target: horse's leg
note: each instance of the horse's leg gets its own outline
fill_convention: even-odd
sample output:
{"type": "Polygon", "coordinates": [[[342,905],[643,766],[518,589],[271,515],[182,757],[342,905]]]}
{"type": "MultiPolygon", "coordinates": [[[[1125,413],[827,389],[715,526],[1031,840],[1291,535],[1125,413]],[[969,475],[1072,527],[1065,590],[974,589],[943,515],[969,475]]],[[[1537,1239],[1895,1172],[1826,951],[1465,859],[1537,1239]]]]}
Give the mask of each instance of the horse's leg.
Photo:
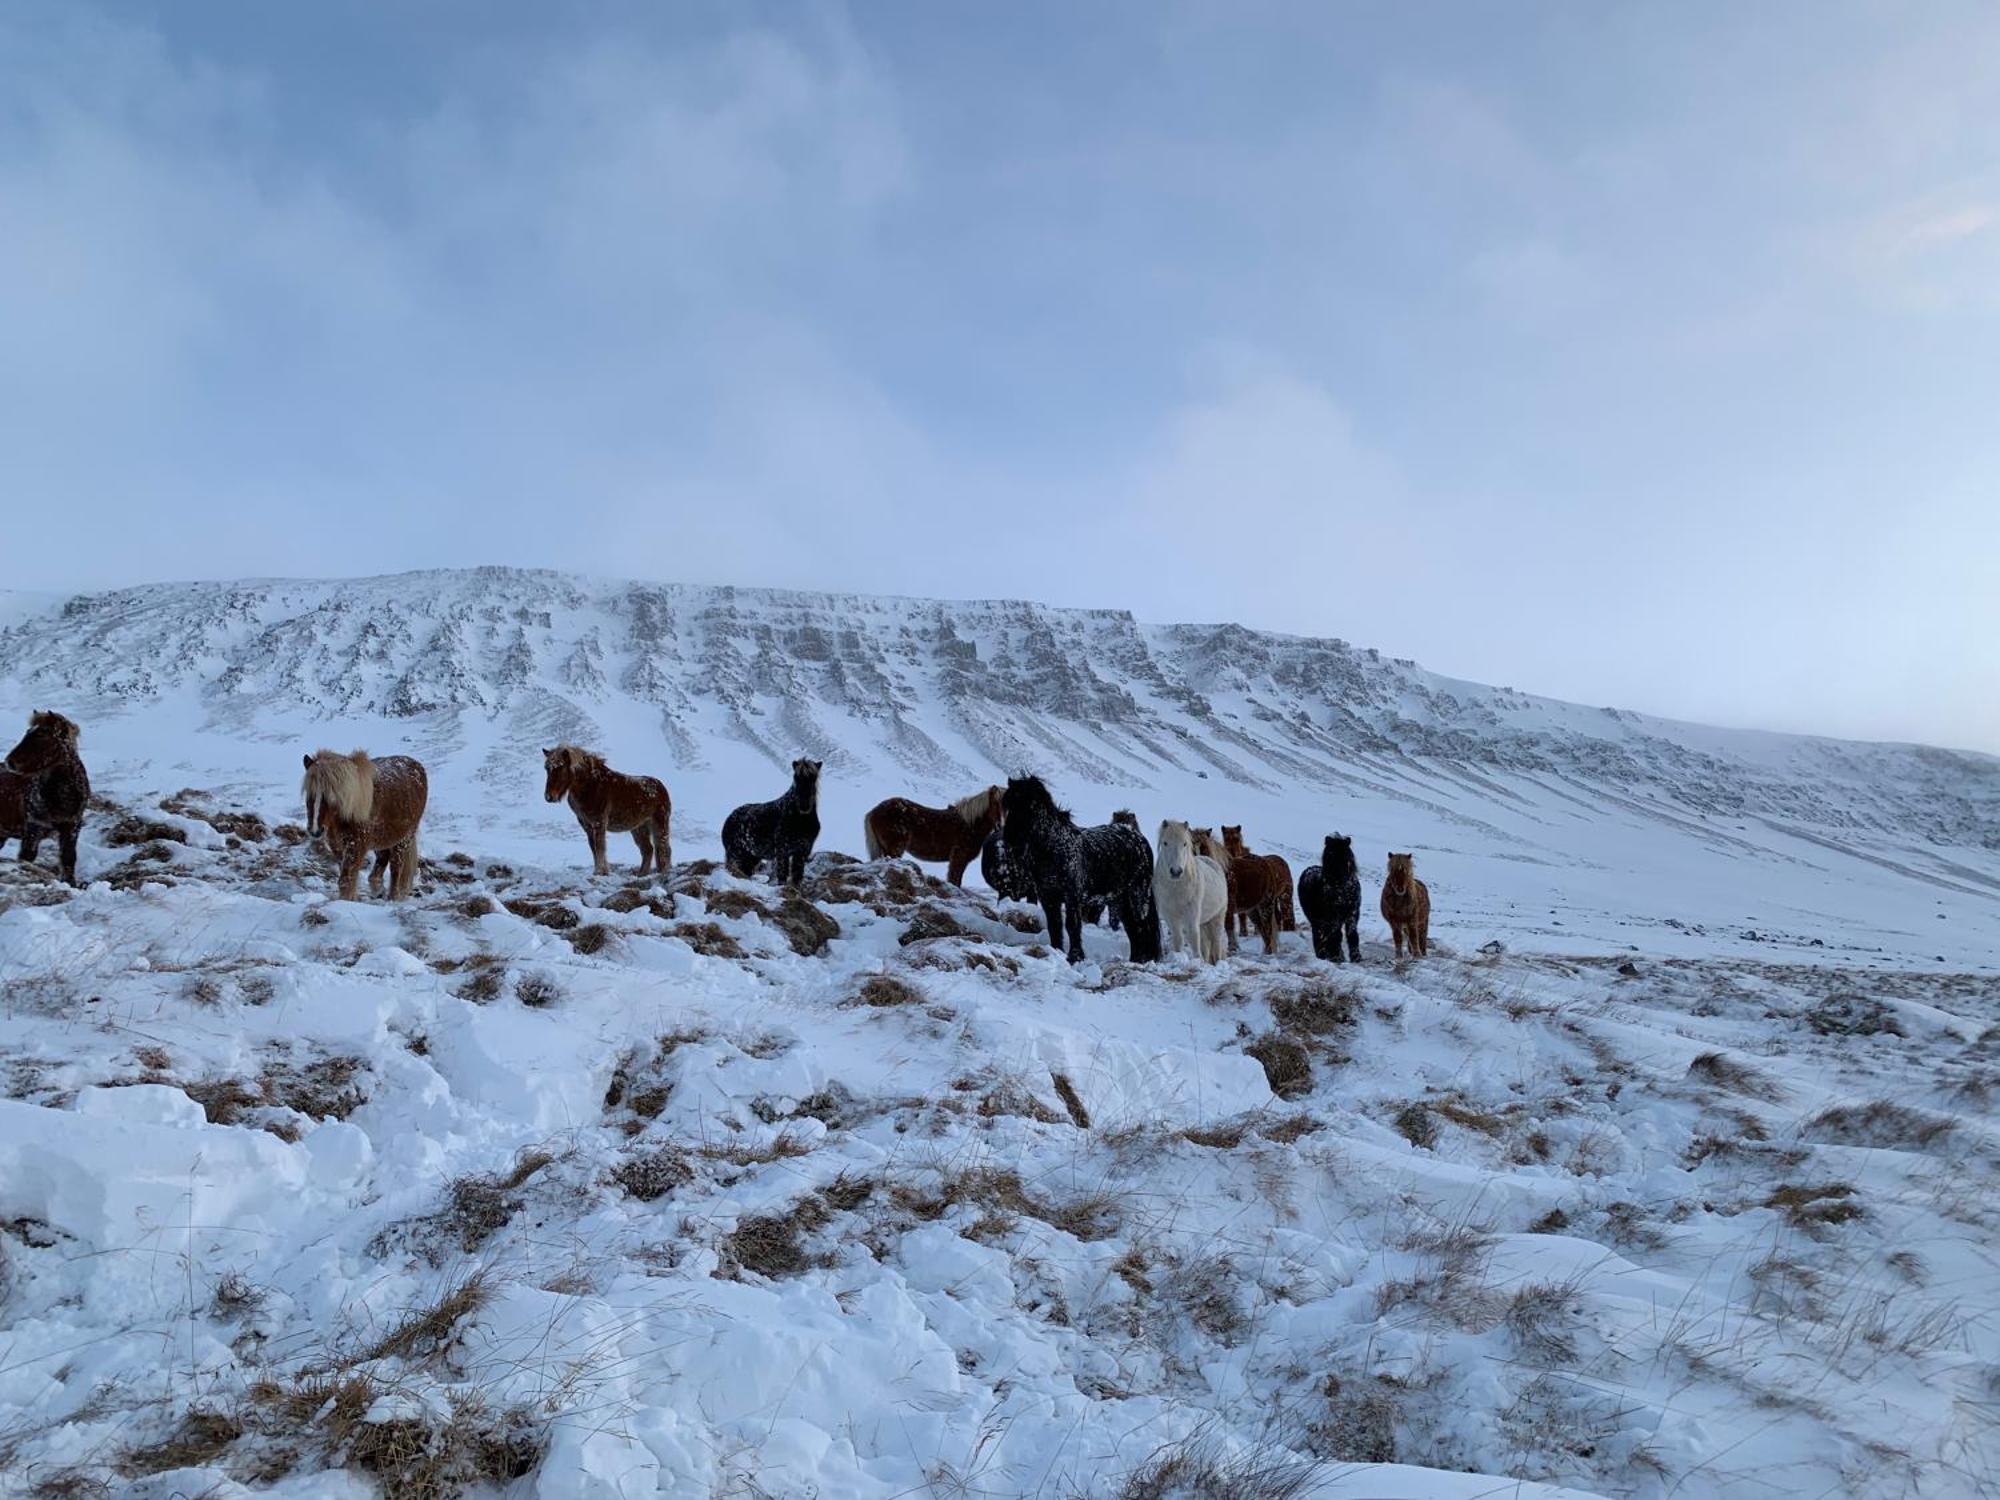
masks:
{"type": "Polygon", "coordinates": [[[1346,924],[1345,929],[1347,947],[1350,961],[1357,963],[1361,961],[1358,933],[1358,917],[1350,919],[1346,924]]]}
{"type": "Polygon", "coordinates": [[[363,840],[356,836],[342,853],[339,873],[338,898],[345,901],[358,901],[358,891],[362,867],[366,861],[367,855],[363,840]]]}
{"type": "Polygon", "coordinates": [[[389,873],[395,854],[395,846],[387,846],[374,852],[374,860],[368,876],[368,887],[371,898],[378,898],[383,894],[385,880],[389,873]]]}
{"type": "Polygon", "coordinates": [[[65,882],[74,887],[79,884],[76,877],[76,859],[80,825],[72,823],[57,829],[61,875],[65,882]]]}
{"type": "Polygon", "coordinates": [[[964,873],[974,854],[969,852],[963,854],[955,853],[951,856],[948,871],[949,882],[956,887],[962,887],[964,873]]]}
{"type": "Polygon", "coordinates": [[[670,815],[665,813],[655,814],[654,822],[655,872],[661,875],[669,874],[671,865],[670,815]]]}
{"type": "Polygon", "coordinates": [[[643,822],[634,826],[630,832],[639,854],[637,874],[641,876],[647,874],[652,865],[653,857],[652,835],[649,825],[643,822]]]}
{"type": "Polygon", "coordinates": [[[597,875],[605,875],[609,873],[609,865],[606,850],[606,831],[604,823],[595,821],[586,826],[587,839],[592,856],[593,872],[597,875]]]}
{"type": "Polygon", "coordinates": [[[1064,929],[1067,941],[1066,955],[1071,963],[1080,963],[1085,959],[1082,941],[1083,919],[1083,903],[1080,897],[1066,894],[1063,905],[1064,929]]]}
{"type": "Polygon", "coordinates": [[[32,863],[36,861],[40,843],[43,835],[40,829],[30,825],[24,829],[20,836],[21,842],[19,857],[21,862],[32,863]]]}

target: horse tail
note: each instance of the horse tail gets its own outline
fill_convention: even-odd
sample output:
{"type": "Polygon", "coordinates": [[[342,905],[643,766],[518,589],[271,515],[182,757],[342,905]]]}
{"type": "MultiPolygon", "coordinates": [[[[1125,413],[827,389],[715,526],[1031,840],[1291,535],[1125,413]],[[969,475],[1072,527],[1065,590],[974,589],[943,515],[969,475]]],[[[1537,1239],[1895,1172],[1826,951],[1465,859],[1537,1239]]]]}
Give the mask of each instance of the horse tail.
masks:
{"type": "Polygon", "coordinates": [[[871,861],[885,858],[885,847],[877,832],[876,819],[880,809],[876,808],[864,816],[864,839],[867,857],[871,861]]]}
{"type": "Polygon", "coordinates": [[[410,895],[415,887],[419,863],[418,833],[413,828],[411,832],[396,848],[392,860],[391,899],[401,899],[410,895]]]}

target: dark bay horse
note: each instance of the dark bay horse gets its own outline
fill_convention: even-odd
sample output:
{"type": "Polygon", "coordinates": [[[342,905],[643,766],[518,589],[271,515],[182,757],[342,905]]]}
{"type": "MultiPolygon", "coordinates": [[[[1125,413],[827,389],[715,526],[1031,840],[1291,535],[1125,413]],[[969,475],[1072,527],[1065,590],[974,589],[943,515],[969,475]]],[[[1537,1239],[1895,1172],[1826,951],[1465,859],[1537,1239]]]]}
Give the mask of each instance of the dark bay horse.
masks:
{"type": "Polygon", "coordinates": [[[361,750],[345,755],[324,749],[304,756],[303,794],[309,835],[323,839],[339,864],[339,900],[357,900],[360,869],[371,852],[377,856],[369,878],[370,895],[381,895],[386,871],[392,900],[410,896],[418,873],[418,828],[427,805],[427,772],[417,760],[403,756],[386,756],[377,761],[361,750]]]}
{"type": "Polygon", "coordinates": [[[38,711],[31,715],[27,733],[6,757],[5,768],[0,770],[0,848],[11,838],[21,839],[19,858],[24,862],[35,861],[41,839],[52,833],[57,837],[61,878],[70,885],[76,885],[76,855],[80,828],[90,797],[90,781],[77,749],[81,731],[75,722],[54,712],[38,711]]]}
{"type": "Polygon", "coordinates": [[[606,850],[607,832],[630,832],[640,855],[637,873],[643,876],[653,869],[666,872],[671,864],[671,799],[663,783],[654,777],[620,773],[609,768],[603,757],[568,743],[544,751],[546,777],[545,800],[551,804],[565,799],[585,834],[598,876],[610,873],[606,850]]]}
{"type": "Polygon", "coordinates": [[[960,886],[965,869],[979,856],[987,836],[999,826],[1003,791],[997,784],[965,798],[947,808],[934,808],[898,796],[877,803],[864,817],[864,836],[868,859],[897,858],[906,853],[921,861],[948,862],[948,880],[960,886]]]}
{"type": "MultiPolygon", "coordinates": [[[[1293,878],[1288,862],[1278,855],[1254,855],[1243,841],[1241,825],[1224,825],[1221,831],[1224,845],[1239,862],[1245,858],[1266,861],[1279,885],[1273,892],[1280,929],[1287,932],[1296,931],[1293,878]]],[[[1250,922],[1249,912],[1238,913],[1241,934],[1248,935],[1250,922]]]]}
{"type": "MultiPolygon", "coordinates": [[[[1195,851],[1217,861],[1227,880],[1229,907],[1225,923],[1229,952],[1238,952],[1237,918],[1244,917],[1262,938],[1265,954],[1277,952],[1280,923],[1277,875],[1260,855],[1233,853],[1225,840],[1217,839],[1211,829],[1193,829],[1195,851]]],[[[1284,884],[1286,900],[1290,897],[1288,876],[1284,884]]]]}

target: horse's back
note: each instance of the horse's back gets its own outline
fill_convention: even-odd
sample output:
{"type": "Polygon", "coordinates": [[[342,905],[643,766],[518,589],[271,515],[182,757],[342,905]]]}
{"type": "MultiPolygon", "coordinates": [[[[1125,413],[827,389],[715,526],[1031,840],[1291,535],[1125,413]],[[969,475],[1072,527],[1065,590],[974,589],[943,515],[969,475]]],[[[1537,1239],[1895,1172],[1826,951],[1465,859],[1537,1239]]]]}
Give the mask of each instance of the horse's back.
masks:
{"type": "Polygon", "coordinates": [[[408,756],[390,755],[373,760],[376,808],[386,810],[396,823],[406,829],[414,826],[427,810],[428,782],[427,771],[420,761],[408,756]]]}

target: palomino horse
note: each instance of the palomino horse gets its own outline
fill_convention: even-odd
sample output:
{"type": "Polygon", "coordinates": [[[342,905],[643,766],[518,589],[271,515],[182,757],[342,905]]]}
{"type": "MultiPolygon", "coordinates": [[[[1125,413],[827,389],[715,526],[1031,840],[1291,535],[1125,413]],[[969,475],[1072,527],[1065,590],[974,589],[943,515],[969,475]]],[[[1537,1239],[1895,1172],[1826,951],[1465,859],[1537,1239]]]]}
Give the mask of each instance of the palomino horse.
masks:
{"type": "MultiPolygon", "coordinates": [[[[1241,825],[1231,826],[1225,825],[1222,829],[1223,842],[1234,858],[1240,860],[1247,856],[1272,862],[1276,871],[1281,875],[1282,888],[1275,894],[1281,931],[1292,932],[1297,931],[1294,907],[1294,889],[1292,873],[1288,863],[1279,855],[1252,855],[1242,837],[1241,825]]],[[[1248,912],[1238,912],[1239,930],[1245,936],[1249,931],[1248,912]]]]}
{"type": "MultiPolygon", "coordinates": [[[[1235,952],[1238,947],[1235,919],[1240,914],[1246,915],[1262,940],[1266,954],[1277,952],[1279,927],[1278,876],[1265,857],[1247,853],[1235,854],[1207,828],[1192,830],[1196,852],[1214,860],[1223,871],[1227,882],[1229,905],[1225,925],[1228,951],[1235,952]]],[[[1284,883],[1289,898],[1289,879],[1284,883]]]]}
{"type": "Polygon", "coordinates": [[[371,852],[377,856],[369,878],[370,895],[381,894],[386,871],[391,899],[402,899],[412,892],[418,871],[417,831],[428,801],[427,773],[416,759],[390,755],[374,761],[362,750],[346,755],[324,749],[305,756],[302,786],[309,836],[322,838],[339,863],[339,899],[357,900],[359,872],[371,852]]]}
{"type": "Polygon", "coordinates": [[[546,778],[544,799],[550,804],[565,799],[585,834],[598,876],[610,873],[605,847],[607,832],[630,832],[640,855],[637,873],[642,876],[655,867],[664,874],[671,864],[670,824],[672,803],[664,783],[653,777],[621,773],[610,769],[602,756],[571,744],[544,749],[546,778]]]}
{"type": "Polygon", "coordinates": [[[23,863],[35,861],[41,839],[51,833],[57,837],[61,877],[69,885],[76,886],[76,855],[80,827],[90,796],[90,781],[77,749],[80,731],[76,723],[55,712],[37,711],[31,715],[28,732],[7,756],[0,774],[0,847],[15,836],[21,840],[19,855],[23,863]]]}
{"type": "Polygon", "coordinates": [[[1428,927],[1430,915],[1430,897],[1425,883],[1413,875],[1413,854],[1393,852],[1388,855],[1386,875],[1380,898],[1380,910],[1391,931],[1396,958],[1403,957],[1406,941],[1412,958],[1426,956],[1428,952],[1428,927]]]}
{"type": "Polygon", "coordinates": [[[948,877],[953,885],[961,885],[965,869],[979,856],[987,836],[999,826],[1003,791],[995,784],[944,809],[934,808],[897,796],[878,803],[864,817],[864,836],[868,859],[896,858],[906,853],[921,861],[948,862],[948,877]]]}
{"type": "Polygon", "coordinates": [[[1188,948],[1207,964],[1221,962],[1226,948],[1224,928],[1228,906],[1228,880],[1215,860],[1195,853],[1191,831],[1185,822],[1168,820],[1161,823],[1153,871],[1154,899],[1165,931],[1165,949],[1188,948]]]}

